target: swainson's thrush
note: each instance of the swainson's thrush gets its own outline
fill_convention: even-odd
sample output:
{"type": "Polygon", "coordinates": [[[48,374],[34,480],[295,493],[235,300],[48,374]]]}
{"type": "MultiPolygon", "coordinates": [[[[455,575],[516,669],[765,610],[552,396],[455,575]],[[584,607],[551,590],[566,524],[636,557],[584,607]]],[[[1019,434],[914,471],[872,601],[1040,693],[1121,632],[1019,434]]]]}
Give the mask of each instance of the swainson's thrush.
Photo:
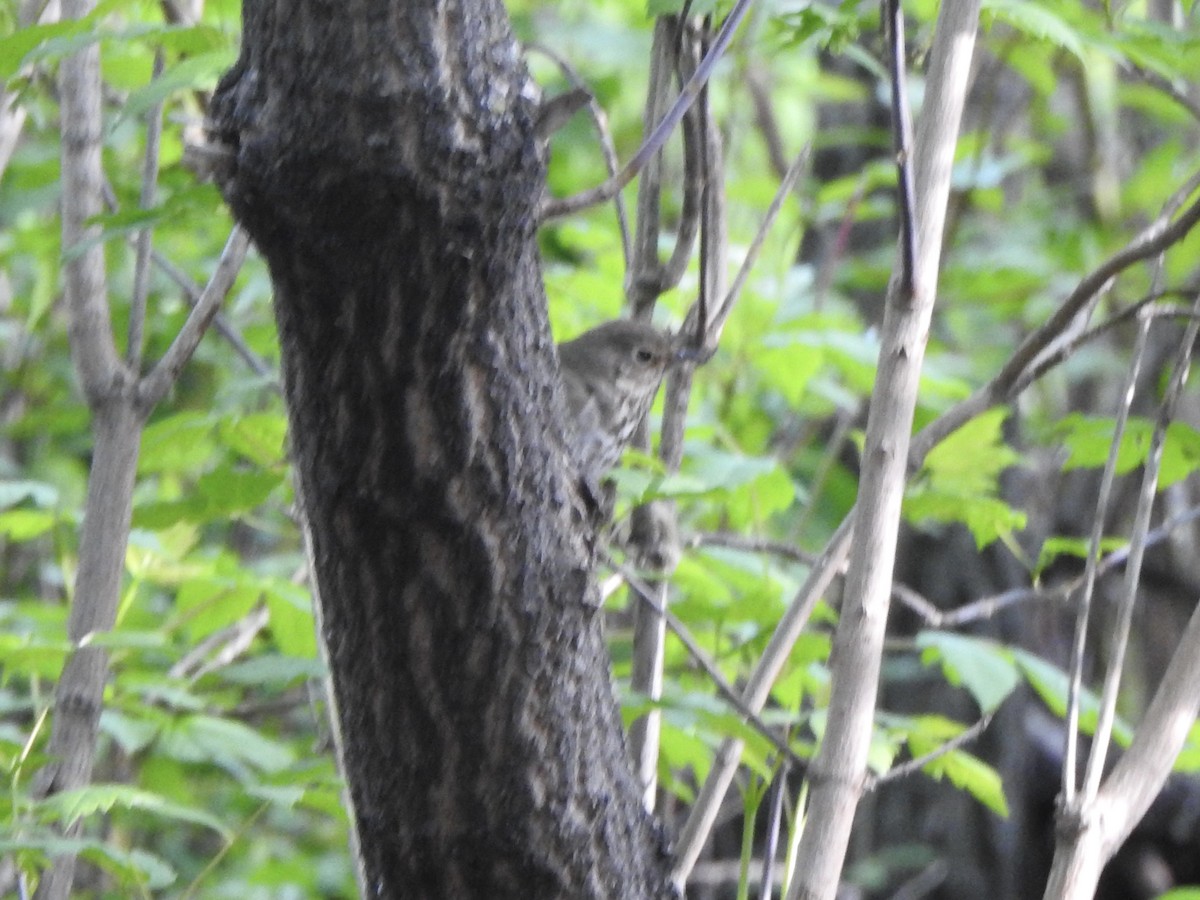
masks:
{"type": "Polygon", "coordinates": [[[568,409],[572,419],[573,448],[576,462],[582,474],[593,482],[598,481],[619,459],[639,423],[649,409],[665,373],[676,356],[670,336],[645,323],[625,320],[618,320],[603,324],[558,347],[568,409]]]}

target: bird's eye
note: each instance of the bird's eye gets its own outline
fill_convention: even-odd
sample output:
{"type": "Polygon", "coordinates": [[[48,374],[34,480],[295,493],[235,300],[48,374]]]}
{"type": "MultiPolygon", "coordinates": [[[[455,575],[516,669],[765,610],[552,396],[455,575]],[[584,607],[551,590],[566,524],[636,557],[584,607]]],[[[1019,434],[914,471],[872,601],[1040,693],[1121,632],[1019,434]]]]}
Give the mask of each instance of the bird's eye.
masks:
{"type": "Polygon", "coordinates": [[[635,359],[640,363],[647,364],[653,361],[654,355],[652,351],[644,347],[640,347],[635,350],[635,359]]]}

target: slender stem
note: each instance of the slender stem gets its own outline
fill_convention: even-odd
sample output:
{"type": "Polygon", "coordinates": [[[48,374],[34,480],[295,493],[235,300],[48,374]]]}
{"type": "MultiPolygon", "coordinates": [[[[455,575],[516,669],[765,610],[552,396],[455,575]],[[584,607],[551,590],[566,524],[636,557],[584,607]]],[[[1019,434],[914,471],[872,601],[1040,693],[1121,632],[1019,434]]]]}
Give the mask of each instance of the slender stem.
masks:
{"type": "MultiPolygon", "coordinates": [[[[149,283],[150,262],[153,228],[148,224],[138,230],[135,246],[135,264],[126,353],[126,359],[132,371],[136,373],[140,370],[144,348],[144,334],[149,283]]],[[[143,166],[140,206],[143,211],[149,211],[155,204],[162,125],[163,101],[160,97],[146,114],[147,126],[146,147],[143,166]]],[[[155,55],[152,72],[152,81],[160,78],[163,70],[163,54],[160,48],[155,55]]]]}
{"type": "Polygon", "coordinates": [[[150,409],[166,394],[192,355],[236,278],[249,247],[249,238],[239,225],[232,230],[208,284],[169,349],[139,385],[139,401],[143,409],[150,409]]]}
{"type": "Polygon", "coordinates": [[[1124,589],[1116,624],[1111,633],[1110,652],[1097,724],[1083,787],[1084,800],[1096,796],[1103,773],[1113,723],[1131,620],[1140,581],[1141,565],[1144,555],[1168,425],[1173,420],[1176,408],[1189,374],[1192,350],[1200,325],[1200,292],[1193,309],[1194,316],[1188,323],[1179,346],[1169,385],[1162,403],[1145,464],[1133,529],[1131,534],[1129,560],[1126,567],[1124,589]]]}
{"type": "MultiPolygon", "coordinates": [[[[69,331],[72,355],[83,392],[93,407],[102,402],[128,374],[114,347],[108,303],[102,229],[94,221],[103,211],[102,191],[103,177],[101,154],[102,130],[99,44],[93,42],[62,61],[60,68],[62,147],[62,235],[65,296],[70,317],[69,331]]],[[[63,19],[82,19],[94,9],[94,0],[63,0],[63,19]]]]}
{"type": "Polygon", "coordinates": [[[1062,778],[1064,806],[1070,807],[1074,803],[1077,787],[1077,754],[1082,678],[1087,633],[1094,590],[1101,554],[1105,516],[1115,478],[1120,447],[1127,424],[1137,382],[1145,352],[1151,319],[1144,316],[1140,323],[1109,450],[1098,493],[1093,521],[1083,587],[1078,607],[1069,671],[1069,682],[1065,744],[1062,778]]]}

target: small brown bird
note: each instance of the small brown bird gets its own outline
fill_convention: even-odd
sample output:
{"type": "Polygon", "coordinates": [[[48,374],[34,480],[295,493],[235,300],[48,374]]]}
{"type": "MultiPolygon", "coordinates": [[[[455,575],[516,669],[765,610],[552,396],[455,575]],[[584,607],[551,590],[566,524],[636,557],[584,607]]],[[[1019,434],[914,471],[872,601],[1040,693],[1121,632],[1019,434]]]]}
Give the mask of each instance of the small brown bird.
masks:
{"type": "Polygon", "coordinates": [[[678,355],[669,335],[641,322],[617,320],[596,327],[558,348],[572,428],[574,456],[581,473],[595,483],[617,462],[639,423],[648,411],[666,372],[678,355]]]}

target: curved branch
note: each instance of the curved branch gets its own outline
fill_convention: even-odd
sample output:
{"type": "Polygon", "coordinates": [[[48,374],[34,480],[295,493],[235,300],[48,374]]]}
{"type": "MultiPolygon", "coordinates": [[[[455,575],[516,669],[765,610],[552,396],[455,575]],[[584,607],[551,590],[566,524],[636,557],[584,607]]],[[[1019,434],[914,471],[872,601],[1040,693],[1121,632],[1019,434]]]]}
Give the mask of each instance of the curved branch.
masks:
{"type": "Polygon", "coordinates": [[[179,374],[190,359],[237,276],[249,247],[249,238],[243,229],[236,225],[232,230],[212,275],[202,294],[166,353],[138,385],[138,402],[146,412],[158,403],[175,382],[179,374]]]}
{"type": "Polygon", "coordinates": [[[723,56],[750,5],[751,0],[738,0],[722,24],[711,47],[674,103],[632,158],[615,177],[596,187],[577,195],[543,204],[540,214],[541,221],[570,214],[610,199],[631,182],[661,148],[700,94],[718,63],[723,56]]]}

